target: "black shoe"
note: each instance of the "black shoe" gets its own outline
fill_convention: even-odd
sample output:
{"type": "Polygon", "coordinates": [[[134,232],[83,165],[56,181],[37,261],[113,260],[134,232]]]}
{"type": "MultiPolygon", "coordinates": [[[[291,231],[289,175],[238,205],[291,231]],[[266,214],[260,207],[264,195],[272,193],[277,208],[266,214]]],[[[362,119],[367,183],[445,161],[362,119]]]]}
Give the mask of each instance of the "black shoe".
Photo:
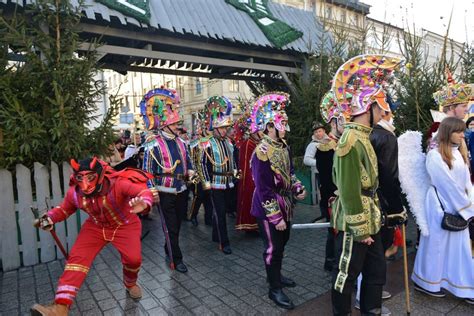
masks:
{"type": "Polygon", "coordinates": [[[193,226],[196,226],[194,227],[198,226],[198,222],[196,217],[194,215],[190,220],[193,226]]]}
{"type": "Polygon", "coordinates": [[[176,265],[175,270],[181,273],[186,273],[188,270],[186,266],[183,262],[181,262],[176,265]]]}
{"type": "Polygon", "coordinates": [[[222,251],[224,254],[228,255],[232,253],[232,251],[230,245],[225,245],[227,246],[223,246],[222,251]]]}
{"type": "Polygon", "coordinates": [[[280,280],[282,287],[296,287],[296,282],[293,280],[289,278],[287,278],[283,276],[281,276],[281,282],[280,280]]]}
{"type": "Polygon", "coordinates": [[[232,218],[236,218],[236,216],[235,212],[229,212],[227,215],[232,218]]]}
{"type": "Polygon", "coordinates": [[[474,305],[474,298],[466,298],[464,301],[468,304],[474,305]]]}
{"type": "Polygon", "coordinates": [[[439,298],[443,298],[447,295],[441,291],[436,292],[432,292],[427,290],[423,288],[417,284],[415,282],[414,287],[414,289],[417,291],[424,293],[430,296],[439,298]]]}
{"type": "Polygon", "coordinates": [[[207,226],[212,226],[212,222],[211,221],[207,221],[206,219],[205,224],[207,226]]]}
{"type": "Polygon", "coordinates": [[[290,299],[288,297],[282,290],[283,289],[270,289],[269,292],[269,298],[274,301],[274,303],[280,307],[291,310],[292,309],[294,309],[294,305],[290,299]]]}

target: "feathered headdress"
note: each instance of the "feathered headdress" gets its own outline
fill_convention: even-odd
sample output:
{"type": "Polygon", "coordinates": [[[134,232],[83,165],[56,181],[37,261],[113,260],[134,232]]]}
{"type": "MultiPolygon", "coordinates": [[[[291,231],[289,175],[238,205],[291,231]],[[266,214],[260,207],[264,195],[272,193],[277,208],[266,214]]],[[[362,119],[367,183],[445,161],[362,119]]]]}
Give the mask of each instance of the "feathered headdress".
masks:
{"type": "Polygon", "coordinates": [[[179,114],[179,103],[180,99],[175,90],[167,89],[162,87],[160,88],[151,90],[147,92],[140,103],[140,108],[146,130],[152,130],[162,128],[169,125],[183,121],[179,114]]]}
{"type": "Polygon", "coordinates": [[[470,101],[474,100],[474,85],[472,84],[456,83],[452,77],[452,75],[448,68],[446,68],[447,84],[438,91],[433,94],[433,98],[439,107],[439,111],[442,112],[443,111],[443,107],[450,106],[462,103],[466,103],[470,101]]]}
{"type": "Polygon", "coordinates": [[[289,95],[282,92],[270,92],[259,97],[254,103],[251,115],[251,132],[264,131],[268,123],[273,123],[276,129],[281,131],[285,130],[289,131],[289,125],[283,126],[281,121],[288,121],[288,118],[285,109],[289,102],[289,95]]]}
{"type": "Polygon", "coordinates": [[[208,125],[208,129],[212,130],[215,128],[232,126],[233,122],[232,113],[233,106],[229,99],[223,96],[211,96],[207,101],[204,108],[206,115],[206,120],[208,125]]]}
{"type": "Polygon", "coordinates": [[[356,116],[362,114],[368,111],[371,104],[376,103],[385,111],[390,111],[391,109],[386,99],[386,86],[392,71],[398,67],[403,61],[399,58],[380,55],[360,55],[350,59],[339,68],[334,77],[332,88],[337,102],[340,107],[345,104],[350,104],[350,116],[356,116]],[[348,93],[353,99],[349,102],[347,98],[348,93]]]}

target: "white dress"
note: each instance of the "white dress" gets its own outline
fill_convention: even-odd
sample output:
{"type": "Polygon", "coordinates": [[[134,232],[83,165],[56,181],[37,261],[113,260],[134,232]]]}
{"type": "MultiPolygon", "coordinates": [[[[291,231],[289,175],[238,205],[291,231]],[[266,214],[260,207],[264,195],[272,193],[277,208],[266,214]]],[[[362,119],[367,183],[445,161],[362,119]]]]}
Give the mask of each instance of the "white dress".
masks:
{"type": "Polygon", "coordinates": [[[474,208],[469,195],[472,187],[468,167],[464,162],[461,154],[457,148],[453,148],[453,168],[450,170],[437,149],[430,150],[426,159],[426,166],[432,185],[429,189],[426,196],[425,207],[429,230],[429,236],[421,236],[412,276],[412,280],[421,287],[432,292],[437,292],[444,288],[459,298],[474,298],[474,261],[468,229],[458,232],[447,231],[441,228],[441,223],[443,212],[434,189],[436,187],[440,199],[446,212],[459,214],[466,219],[474,216],[474,208]]]}

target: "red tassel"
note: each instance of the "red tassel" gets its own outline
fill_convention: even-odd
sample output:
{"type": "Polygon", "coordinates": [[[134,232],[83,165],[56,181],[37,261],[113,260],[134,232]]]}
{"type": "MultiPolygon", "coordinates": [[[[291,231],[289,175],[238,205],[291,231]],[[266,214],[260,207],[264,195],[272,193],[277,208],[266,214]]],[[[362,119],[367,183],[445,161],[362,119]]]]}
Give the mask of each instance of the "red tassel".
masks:
{"type": "Polygon", "coordinates": [[[74,171],[78,172],[80,168],[80,166],[77,162],[76,160],[72,159],[71,158],[70,163],[74,171]]]}

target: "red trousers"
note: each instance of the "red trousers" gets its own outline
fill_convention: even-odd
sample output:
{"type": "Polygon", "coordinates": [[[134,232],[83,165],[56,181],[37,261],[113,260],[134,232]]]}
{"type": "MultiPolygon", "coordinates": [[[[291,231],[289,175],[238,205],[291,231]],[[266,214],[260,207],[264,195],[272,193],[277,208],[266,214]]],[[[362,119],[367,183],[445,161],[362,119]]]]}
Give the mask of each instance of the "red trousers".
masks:
{"type": "Polygon", "coordinates": [[[75,243],[72,248],[63,273],[59,280],[55,298],[57,304],[71,305],[87,275],[93,261],[102,248],[110,242],[120,252],[123,269],[123,281],[125,286],[129,288],[135,285],[136,283],[141,264],[141,223],[137,216],[128,224],[113,228],[103,228],[97,225],[90,219],[86,220],[82,227],[75,243]]]}

